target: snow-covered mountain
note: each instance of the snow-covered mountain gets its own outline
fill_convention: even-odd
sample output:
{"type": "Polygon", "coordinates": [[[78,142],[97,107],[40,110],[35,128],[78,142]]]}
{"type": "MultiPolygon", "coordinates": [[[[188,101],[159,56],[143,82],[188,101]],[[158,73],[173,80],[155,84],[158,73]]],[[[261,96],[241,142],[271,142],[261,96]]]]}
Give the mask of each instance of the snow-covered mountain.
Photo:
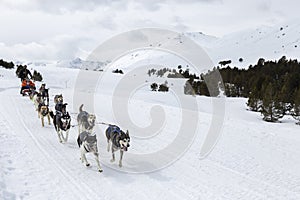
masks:
{"type": "MultiPolygon", "coordinates": [[[[178,46],[185,42],[181,37],[185,36],[191,39],[204,48],[216,67],[220,61],[228,60],[232,60],[231,66],[235,66],[239,68],[246,68],[257,63],[259,58],[263,58],[267,60],[277,60],[284,56],[293,59],[300,59],[300,23],[297,21],[291,21],[283,24],[279,24],[275,26],[263,26],[252,29],[231,33],[220,38],[213,36],[207,35],[201,32],[192,32],[180,34],[175,38],[173,38],[173,42],[177,43],[178,46]]],[[[163,52],[149,52],[147,53],[143,50],[130,59],[132,63],[141,61],[142,60],[151,60],[151,62],[157,62],[160,64],[172,65],[169,67],[175,67],[180,64],[183,65],[188,64],[174,56],[174,55],[163,52]]],[[[161,46],[163,49],[165,41],[161,41],[161,46]]],[[[126,60],[130,60],[127,57],[126,60]]]]}
{"type": "Polygon", "coordinates": [[[288,58],[296,59],[296,58],[300,59],[300,23],[297,21],[293,21],[282,24],[280,24],[271,27],[263,26],[253,29],[246,30],[226,35],[220,39],[212,36],[208,36],[202,33],[190,33],[186,35],[204,47],[215,64],[223,60],[232,60],[232,66],[247,68],[251,64],[256,64],[259,58],[264,58],[267,60],[277,60],[284,55],[288,58]],[[242,58],[242,63],[238,60],[242,58]]]}
{"type": "MultiPolygon", "coordinates": [[[[207,35],[201,32],[190,32],[178,35],[178,36],[172,40],[179,45],[183,44],[182,37],[184,36],[191,39],[204,48],[210,58],[213,62],[216,67],[220,61],[228,60],[232,60],[231,66],[235,66],[239,68],[246,68],[250,65],[256,64],[259,58],[263,58],[267,60],[277,60],[284,56],[293,59],[299,59],[300,51],[300,23],[297,21],[291,21],[283,24],[279,24],[275,26],[263,26],[229,34],[220,38],[213,36],[207,35]]],[[[177,67],[179,64],[184,66],[188,63],[174,55],[163,52],[148,50],[141,50],[124,56],[124,58],[118,67],[123,68],[137,62],[141,64],[156,63],[170,67],[177,67]]],[[[78,58],[71,60],[64,60],[56,62],[57,66],[62,67],[80,69],[78,68],[84,69],[101,70],[110,62],[101,60],[99,61],[91,61],[78,58]]],[[[44,66],[50,62],[39,61],[26,63],[36,66],[44,66]]],[[[162,41],[160,45],[163,49],[163,44],[167,41],[162,41]]]]}
{"type": "Polygon", "coordinates": [[[72,68],[77,69],[86,69],[97,70],[101,70],[106,66],[108,62],[104,62],[90,61],[83,60],[80,58],[76,58],[72,60],[70,60],[58,61],[57,64],[58,67],[72,68]]]}

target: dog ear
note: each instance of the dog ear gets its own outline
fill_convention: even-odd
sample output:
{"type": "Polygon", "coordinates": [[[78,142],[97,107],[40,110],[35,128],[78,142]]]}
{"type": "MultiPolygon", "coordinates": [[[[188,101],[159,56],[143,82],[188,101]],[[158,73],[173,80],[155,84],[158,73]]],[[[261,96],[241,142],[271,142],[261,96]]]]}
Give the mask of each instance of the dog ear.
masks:
{"type": "Polygon", "coordinates": [[[126,135],[129,136],[129,132],[130,131],[126,130],[126,135]]]}

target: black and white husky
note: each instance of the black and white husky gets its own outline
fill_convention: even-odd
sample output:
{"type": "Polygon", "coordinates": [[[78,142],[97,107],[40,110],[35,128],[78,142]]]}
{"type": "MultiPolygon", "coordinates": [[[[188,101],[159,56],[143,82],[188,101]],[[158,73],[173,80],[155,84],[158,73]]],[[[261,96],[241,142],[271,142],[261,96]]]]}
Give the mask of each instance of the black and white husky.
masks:
{"type": "Polygon", "coordinates": [[[80,133],[77,139],[77,142],[80,149],[81,155],[81,160],[83,164],[84,162],[86,166],[90,166],[90,165],[87,160],[85,154],[89,153],[93,153],[95,157],[95,159],[97,163],[98,171],[101,172],[103,171],[100,165],[99,159],[99,155],[97,145],[97,139],[95,134],[92,134],[88,132],[84,131],[85,132],[80,133]]]}
{"type": "Polygon", "coordinates": [[[55,116],[53,112],[50,112],[50,115],[53,120],[53,123],[58,136],[59,142],[63,143],[62,142],[62,141],[67,142],[68,138],[69,131],[71,126],[71,117],[67,111],[66,112],[66,107],[67,103],[63,104],[62,103],[62,107],[61,111],[56,111],[56,112],[55,116]],[[63,134],[63,133],[65,133],[65,138],[63,134]]]}
{"type": "Polygon", "coordinates": [[[96,116],[94,114],[90,114],[82,109],[83,108],[83,104],[82,104],[79,109],[79,113],[77,117],[78,127],[79,134],[86,131],[90,133],[92,133],[95,125],[96,116]]]}
{"type": "Polygon", "coordinates": [[[119,167],[122,167],[122,163],[123,155],[124,151],[127,151],[129,146],[130,146],[130,138],[128,130],[127,129],[126,133],[119,128],[118,126],[114,125],[109,125],[109,126],[106,130],[106,136],[108,144],[107,149],[108,153],[111,147],[112,153],[112,157],[111,162],[114,162],[115,160],[115,152],[119,150],[120,150],[120,154],[119,167]]]}

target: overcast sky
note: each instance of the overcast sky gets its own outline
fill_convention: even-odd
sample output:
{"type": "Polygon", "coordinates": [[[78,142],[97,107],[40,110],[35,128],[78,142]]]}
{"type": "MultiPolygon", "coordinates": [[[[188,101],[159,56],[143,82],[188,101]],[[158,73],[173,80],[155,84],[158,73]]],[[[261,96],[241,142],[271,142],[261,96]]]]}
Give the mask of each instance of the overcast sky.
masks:
{"type": "Polygon", "coordinates": [[[0,57],[9,60],[55,60],[72,59],[76,57],[80,57],[84,59],[88,54],[103,41],[114,35],[137,28],[152,27],[157,27],[169,29],[180,32],[185,32],[200,31],[206,34],[221,37],[232,32],[250,28],[255,28],[265,24],[270,26],[287,21],[298,18],[300,4],[298,0],[205,0],[146,0],[142,1],[122,0],[63,0],[0,0],[0,23],[1,27],[0,36],[0,57]]]}

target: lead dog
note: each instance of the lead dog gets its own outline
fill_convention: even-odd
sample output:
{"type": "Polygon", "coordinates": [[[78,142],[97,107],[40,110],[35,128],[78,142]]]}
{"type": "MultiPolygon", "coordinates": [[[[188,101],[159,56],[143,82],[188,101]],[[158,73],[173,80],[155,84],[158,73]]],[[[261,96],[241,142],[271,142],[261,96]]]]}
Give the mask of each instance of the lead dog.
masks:
{"type": "Polygon", "coordinates": [[[83,104],[82,104],[79,109],[79,113],[77,117],[78,127],[79,134],[86,131],[90,133],[92,133],[93,129],[95,125],[96,116],[92,114],[90,114],[82,109],[83,108],[83,104]]]}
{"type": "Polygon", "coordinates": [[[107,149],[108,153],[111,145],[112,155],[111,163],[115,161],[115,151],[116,151],[120,150],[120,154],[119,167],[122,167],[122,163],[123,155],[124,151],[127,151],[129,146],[130,146],[130,138],[128,130],[127,129],[126,133],[119,128],[118,126],[114,125],[109,125],[109,126],[106,130],[106,136],[108,144],[107,149]]]}
{"type": "Polygon", "coordinates": [[[95,134],[92,134],[88,132],[84,131],[85,132],[80,133],[77,139],[77,142],[80,149],[81,155],[81,160],[83,164],[84,162],[87,167],[90,166],[90,165],[87,160],[85,154],[89,153],[93,153],[95,157],[95,159],[97,163],[98,171],[101,172],[103,171],[100,165],[99,159],[99,155],[97,145],[97,139],[95,134]]]}
{"type": "Polygon", "coordinates": [[[56,112],[55,116],[54,114],[51,110],[50,113],[50,115],[53,120],[53,123],[59,139],[59,142],[62,143],[62,141],[67,142],[68,138],[68,134],[71,126],[71,118],[69,114],[66,110],[66,107],[67,103],[63,104],[62,105],[61,113],[60,111],[56,111],[56,112]],[[66,137],[64,137],[63,132],[65,133],[66,137]]]}

